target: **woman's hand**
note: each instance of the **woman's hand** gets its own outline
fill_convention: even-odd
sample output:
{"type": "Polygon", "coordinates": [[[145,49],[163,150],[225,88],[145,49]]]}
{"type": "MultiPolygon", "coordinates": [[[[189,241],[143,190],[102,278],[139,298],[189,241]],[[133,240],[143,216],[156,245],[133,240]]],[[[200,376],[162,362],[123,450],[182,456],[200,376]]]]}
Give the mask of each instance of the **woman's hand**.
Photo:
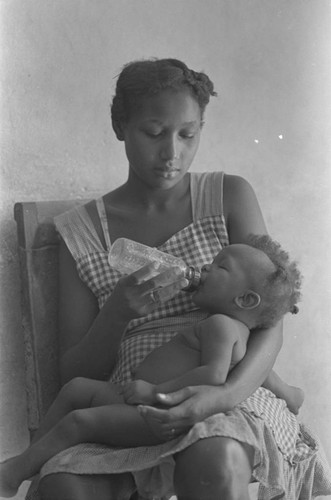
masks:
{"type": "Polygon", "coordinates": [[[80,278],[77,271],[75,261],[63,241],[60,247],[59,300],[59,317],[60,369],[62,384],[78,376],[103,380],[108,379],[115,365],[119,347],[128,324],[131,319],[146,315],[158,306],[160,301],[165,301],[177,294],[179,290],[187,285],[187,280],[181,278],[175,268],[159,274],[153,265],[146,266],[138,271],[121,279],[116,286],[113,292],[100,310],[97,299],[92,292],[80,278]]]}
{"type": "Polygon", "coordinates": [[[162,409],[146,406],[138,406],[139,410],[156,435],[165,440],[170,431],[174,437],[189,430],[194,424],[203,420],[214,414],[229,411],[250,396],[265,380],[273,365],[282,343],[282,323],[280,322],[273,327],[266,330],[252,331],[247,346],[247,351],[244,357],[229,373],[225,383],[218,386],[190,386],[172,393],[156,395],[157,400],[163,407],[162,409]]]}
{"type": "Polygon", "coordinates": [[[169,439],[169,436],[176,437],[181,434],[186,432],[196,423],[201,421],[214,414],[227,411],[231,408],[231,404],[226,384],[219,386],[194,386],[186,387],[175,392],[167,394],[157,394],[156,397],[158,401],[163,407],[167,406],[170,408],[159,408],[142,405],[138,407],[139,412],[146,420],[156,435],[161,439],[169,439]]]}
{"type": "Polygon", "coordinates": [[[158,268],[156,263],[151,263],[136,271],[129,275],[124,277],[119,280],[107,302],[108,307],[111,306],[118,316],[124,318],[128,321],[148,314],[152,312],[159,306],[161,302],[165,302],[177,294],[180,290],[188,285],[187,279],[183,278],[179,268],[171,268],[156,275],[158,268]]]}

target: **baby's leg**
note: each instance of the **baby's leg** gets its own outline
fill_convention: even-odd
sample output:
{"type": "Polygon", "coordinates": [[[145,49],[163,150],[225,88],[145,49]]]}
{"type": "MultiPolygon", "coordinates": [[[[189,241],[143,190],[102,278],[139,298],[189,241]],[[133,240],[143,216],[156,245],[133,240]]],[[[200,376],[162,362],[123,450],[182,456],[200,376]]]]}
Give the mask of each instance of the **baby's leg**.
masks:
{"type": "Polygon", "coordinates": [[[279,398],[285,400],[290,411],[295,414],[298,414],[299,410],[303,403],[304,399],[304,394],[303,390],[297,387],[289,385],[284,381],[272,370],[262,386],[271,391],[279,398]]]}
{"type": "Polygon", "coordinates": [[[32,443],[34,443],[47,432],[66,415],[71,411],[84,408],[88,408],[98,406],[102,406],[115,403],[123,403],[124,400],[119,391],[118,386],[102,381],[80,377],[73,379],[63,386],[41,423],[39,428],[36,432],[33,437],[32,443]]]}
{"type": "Polygon", "coordinates": [[[39,471],[43,464],[56,454],[72,446],[85,442],[94,442],[117,446],[132,447],[144,445],[155,445],[161,441],[154,436],[144,419],[139,413],[136,407],[123,404],[115,404],[106,406],[75,410],[70,412],[63,418],[46,434],[33,444],[22,454],[7,461],[0,465],[0,496],[10,496],[14,495],[21,483],[39,471]]]}

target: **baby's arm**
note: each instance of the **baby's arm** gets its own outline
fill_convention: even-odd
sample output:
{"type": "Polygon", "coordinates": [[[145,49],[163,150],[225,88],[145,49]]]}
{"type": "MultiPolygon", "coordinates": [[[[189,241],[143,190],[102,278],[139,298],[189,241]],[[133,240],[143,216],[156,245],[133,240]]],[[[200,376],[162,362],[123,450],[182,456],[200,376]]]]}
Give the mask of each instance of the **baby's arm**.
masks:
{"type": "MultiPolygon", "coordinates": [[[[201,353],[201,365],[178,377],[164,383],[159,384],[155,386],[155,393],[167,393],[176,391],[184,387],[200,385],[220,385],[225,382],[233,360],[234,350],[240,336],[244,335],[248,336],[248,331],[245,325],[225,315],[215,315],[196,325],[195,333],[198,337],[201,353]]],[[[246,354],[243,350],[242,357],[246,354]]]]}
{"type": "Polygon", "coordinates": [[[304,399],[304,392],[300,388],[293,386],[289,385],[284,381],[272,370],[263,384],[263,388],[264,387],[272,392],[279,398],[285,400],[290,411],[295,414],[298,414],[299,410],[303,403],[304,399]]]}

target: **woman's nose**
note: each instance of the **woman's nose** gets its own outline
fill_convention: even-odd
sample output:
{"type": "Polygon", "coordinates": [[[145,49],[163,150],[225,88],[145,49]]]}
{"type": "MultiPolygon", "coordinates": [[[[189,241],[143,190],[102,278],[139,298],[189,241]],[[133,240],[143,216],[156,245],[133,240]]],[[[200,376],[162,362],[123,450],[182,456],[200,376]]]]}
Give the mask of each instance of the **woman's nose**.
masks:
{"type": "Polygon", "coordinates": [[[162,145],[161,155],[163,160],[172,162],[173,161],[179,158],[179,145],[177,140],[176,137],[171,136],[164,139],[164,141],[162,145]]]}

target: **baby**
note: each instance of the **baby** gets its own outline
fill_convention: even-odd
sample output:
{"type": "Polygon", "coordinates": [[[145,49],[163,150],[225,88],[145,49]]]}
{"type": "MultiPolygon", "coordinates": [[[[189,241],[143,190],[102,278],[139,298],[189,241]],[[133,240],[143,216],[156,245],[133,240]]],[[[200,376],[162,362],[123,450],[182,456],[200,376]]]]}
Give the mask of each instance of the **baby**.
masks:
{"type": "MultiPolygon", "coordinates": [[[[191,385],[219,385],[224,383],[230,370],[244,357],[250,329],[269,327],[277,322],[288,312],[297,312],[296,304],[300,297],[301,276],[295,263],[290,261],[287,253],[267,235],[250,237],[247,244],[233,244],[222,249],[212,262],[202,268],[201,284],[192,297],[196,305],[210,313],[208,318],[178,333],[171,340],[148,355],[135,371],[133,380],[122,387],[102,381],[80,378],[74,379],[64,386],[46,415],[29,448],[21,454],[0,464],[0,496],[7,497],[14,496],[22,482],[38,472],[44,463],[60,451],[83,442],[98,442],[112,446],[133,447],[159,444],[161,440],[153,432],[139,412],[139,404],[156,404],[156,394],[164,394],[191,385]]],[[[293,389],[272,373],[263,385],[279,397],[291,400],[293,389]]],[[[169,440],[175,437],[175,431],[169,433],[169,440]]]]}

